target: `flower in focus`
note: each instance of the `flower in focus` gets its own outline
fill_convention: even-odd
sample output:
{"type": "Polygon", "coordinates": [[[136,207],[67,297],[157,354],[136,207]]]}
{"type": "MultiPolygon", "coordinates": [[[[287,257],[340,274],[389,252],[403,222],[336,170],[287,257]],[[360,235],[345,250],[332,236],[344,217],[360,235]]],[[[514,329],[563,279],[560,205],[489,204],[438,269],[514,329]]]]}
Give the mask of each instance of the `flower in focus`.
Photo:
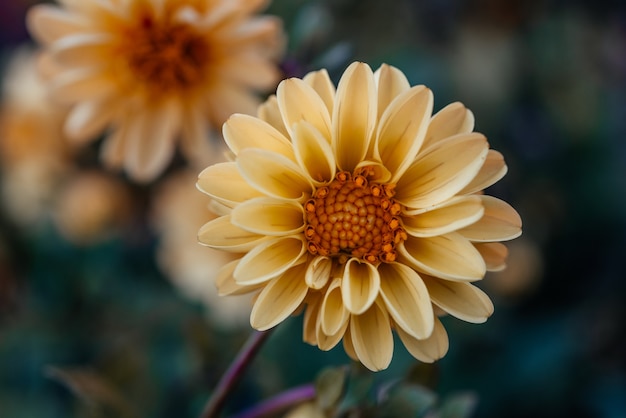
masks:
{"type": "MultiPolygon", "coordinates": [[[[45,81],[37,70],[38,54],[27,48],[20,48],[11,57],[5,73],[2,88],[2,102],[0,106],[0,168],[2,172],[2,205],[10,217],[20,226],[29,227],[35,226],[45,219],[54,195],[60,184],[70,171],[71,165],[72,149],[67,143],[62,131],[62,125],[66,112],[52,105],[47,94],[45,81]]],[[[40,69],[48,71],[48,67],[40,69]]]]}
{"type": "Polygon", "coordinates": [[[210,318],[217,323],[226,327],[241,327],[248,321],[251,308],[250,294],[237,297],[223,298],[218,296],[215,284],[215,275],[221,266],[233,260],[233,255],[225,252],[204,248],[197,244],[197,231],[200,226],[216,217],[209,209],[210,200],[195,189],[194,184],[196,173],[186,170],[170,175],[159,188],[154,196],[151,213],[151,222],[158,237],[157,258],[158,265],[164,273],[182,293],[190,299],[203,303],[210,318]]]}
{"type": "Polygon", "coordinates": [[[501,242],[519,236],[522,223],[515,209],[500,199],[482,194],[482,190],[499,180],[507,170],[502,155],[490,147],[484,135],[473,132],[473,114],[460,103],[450,104],[432,116],[433,94],[424,86],[411,87],[401,71],[385,64],[374,73],[365,63],[352,63],[344,73],[336,89],[325,70],[281,82],[275,95],[259,108],[258,117],[234,114],[223,126],[224,139],[234,155],[234,161],[211,165],[200,173],[197,187],[216,201],[220,216],[199,229],[199,240],[210,247],[230,252],[238,256],[218,272],[217,283],[221,295],[257,292],[250,320],[253,327],[262,331],[273,327],[295,313],[304,310],[303,339],[325,351],[342,342],[348,355],[372,370],[386,369],[392,358],[395,331],[408,351],[420,361],[431,362],[446,354],[449,339],[436,313],[444,312],[469,322],[482,323],[492,314],[493,306],[487,295],[472,283],[481,280],[488,270],[503,269],[507,250],[501,242]]]}
{"type": "Polygon", "coordinates": [[[258,102],[255,94],[274,87],[279,77],[279,72],[274,62],[283,48],[280,20],[269,16],[252,16],[267,3],[261,0],[103,0],[84,0],[80,1],[62,1],[62,6],[38,5],[29,10],[28,21],[30,32],[44,45],[47,59],[59,66],[59,71],[49,82],[54,99],[72,106],[64,127],[67,136],[79,143],[94,139],[106,128],[110,128],[102,150],[102,158],[107,165],[114,168],[123,167],[135,181],[148,181],[160,174],[173,157],[178,137],[183,154],[190,160],[207,158],[210,153],[209,128],[220,126],[232,112],[253,112],[258,102]]]}

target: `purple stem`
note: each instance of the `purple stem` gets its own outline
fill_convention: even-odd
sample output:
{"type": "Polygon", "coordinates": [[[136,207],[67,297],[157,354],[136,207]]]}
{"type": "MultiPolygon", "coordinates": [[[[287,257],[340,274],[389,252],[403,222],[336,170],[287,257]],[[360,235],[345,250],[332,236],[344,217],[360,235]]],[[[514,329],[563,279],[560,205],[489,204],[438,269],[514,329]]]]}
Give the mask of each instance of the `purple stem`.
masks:
{"type": "Polygon", "coordinates": [[[255,406],[236,415],[232,418],[260,418],[268,416],[274,416],[278,413],[289,407],[314,398],[316,393],[314,385],[310,384],[299,386],[281,393],[255,406]]]}
{"type": "Polygon", "coordinates": [[[257,331],[252,333],[236,357],[222,377],[213,393],[205,406],[200,418],[217,418],[225,402],[227,397],[242,377],[245,370],[270,334],[271,330],[261,332],[257,331]]]}

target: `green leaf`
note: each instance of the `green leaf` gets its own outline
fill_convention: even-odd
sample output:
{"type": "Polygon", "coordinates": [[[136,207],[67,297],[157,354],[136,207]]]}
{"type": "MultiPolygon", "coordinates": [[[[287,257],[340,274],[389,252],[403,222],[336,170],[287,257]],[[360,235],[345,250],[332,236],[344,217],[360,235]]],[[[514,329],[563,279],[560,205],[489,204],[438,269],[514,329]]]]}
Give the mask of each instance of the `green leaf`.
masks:
{"type": "Polygon", "coordinates": [[[437,401],[437,395],[429,389],[419,385],[402,383],[390,388],[386,396],[379,405],[376,416],[378,418],[409,417],[423,417],[432,410],[437,401]]]}

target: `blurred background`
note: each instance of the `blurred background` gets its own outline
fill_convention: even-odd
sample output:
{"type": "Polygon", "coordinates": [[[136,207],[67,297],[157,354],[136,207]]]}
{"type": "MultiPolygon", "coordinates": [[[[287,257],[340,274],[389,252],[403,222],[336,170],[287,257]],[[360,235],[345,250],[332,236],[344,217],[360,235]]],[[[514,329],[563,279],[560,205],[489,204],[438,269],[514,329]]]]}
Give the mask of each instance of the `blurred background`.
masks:
{"type": "MultiPolygon", "coordinates": [[[[475,114],[476,126],[506,158],[510,172],[489,193],[504,199],[519,211],[524,223],[522,237],[510,242],[508,270],[489,274],[481,285],[494,301],[496,312],[484,325],[472,325],[450,318],[443,318],[450,337],[450,351],[444,359],[426,368],[418,366],[399,343],[390,368],[374,377],[379,382],[404,376],[408,368],[428,375],[428,384],[439,395],[471,390],[478,398],[475,417],[626,417],[626,3],[618,1],[458,0],[274,0],[266,12],[282,17],[289,41],[282,67],[285,77],[301,75],[325,66],[335,82],[348,64],[359,59],[376,68],[383,62],[399,67],[413,84],[425,84],[435,92],[435,111],[454,101],[461,101],[475,114]]],[[[196,417],[221,374],[250,332],[248,301],[217,300],[210,279],[216,260],[196,242],[197,228],[210,219],[204,198],[193,186],[199,170],[175,161],[166,173],[149,185],[136,185],[120,174],[103,171],[97,159],[98,144],[78,150],[70,148],[60,131],[64,111],[46,105],[35,76],[27,71],[33,45],[24,26],[25,11],[36,0],[2,0],[0,7],[0,65],[3,81],[0,115],[0,417],[15,418],[139,416],[144,417],[196,417]]],[[[289,387],[312,381],[321,368],[349,363],[340,346],[327,354],[301,342],[302,317],[293,317],[274,332],[228,406],[232,413],[289,387]]]]}

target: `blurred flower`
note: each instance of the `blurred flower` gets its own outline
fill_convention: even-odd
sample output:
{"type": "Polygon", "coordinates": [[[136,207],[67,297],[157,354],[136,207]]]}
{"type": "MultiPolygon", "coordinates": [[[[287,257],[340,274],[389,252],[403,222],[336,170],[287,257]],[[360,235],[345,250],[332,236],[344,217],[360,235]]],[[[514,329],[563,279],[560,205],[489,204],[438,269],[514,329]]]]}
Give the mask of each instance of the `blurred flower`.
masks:
{"type": "Polygon", "coordinates": [[[228,251],[240,256],[220,269],[217,279],[220,294],[227,295],[259,291],[250,316],[253,328],[267,330],[304,308],[304,340],[327,351],[342,340],[347,354],[373,371],[387,368],[393,355],[393,328],[412,356],[429,363],[445,355],[449,342],[443,326],[434,314],[433,305],[468,322],[483,323],[494,308],[486,294],[470,283],[482,279],[487,271],[502,268],[507,249],[500,242],[520,235],[521,221],[516,211],[504,201],[479,193],[500,179],[507,170],[501,153],[490,149],[485,136],[473,132],[473,114],[460,103],[452,103],[431,118],[434,96],[425,86],[411,87],[401,71],[384,64],[374,75],[368,65],[354,62],[343,74],[336,91],[325,70],[308,74],[304,79],[287,79],[278,86],[277,93],[259,108],[259,118],[234,114],[223,126],[224,137],[236,160],[207,167],[199,176],[198,187],[216,201],[220,216],[199,229],[199,241],[213,248],[228,251]]]}
{"type": "Polygon", "coordinates": [[[170,176],[157,191],[154,197],[151,219],[153,227],[158,235],[157,261],[161,269],[186,297],[204,304],[211,319],[217,323],[228,327],[241,326],[248,322],[251,308],[250,295],[228,298],[219,298],[215,284],[215,277],[220,267],[233,259],[233,255],[217,250],[207,250],[197,244],[197,231],[200,226],[216,217],[209,209],[210,200],[198,192],[195,186],[196,175],[190,171],[181,171],[170,176]]]}
{"type": "Polygon", "coordinates": [[[62,123],[66,113],[57,106],[52,106],[46,92],[45,82],[38,73],[36,63],[39,55],[26,47],[17,50],[11,58],[5,72],[2,88],[2,102],[0,106],[0,167],[2,171],[2,204],[9,215],[18,225],[32,227],[45,217],[54,194],[60,183],[70,170],[72,153],[62,133],[62,123]]]}
{"type": "Polygon", "coordinates": [[[107,174],[97,171],[76,172],[66,181],[57,198],[54,216],[54,220],[61,234],[70,242],[81,245],[97,243],[112,237],[124,229],[130,220],[132,212],[132,199],[127,184],[107,174]]]}
{"type": "Polygon", "coordinates": [[[66,134],[79,143],[94,139],[107,127],[112,128],[102,148],[102,158],[111,168],[124,167],[133,179],[148,182],[161,173],[174,155],[176,139],[180,136],[182,153],[190,160],[206,158],[209,153],[208,128],[219,126],[233,112],[253,112],[258,101],[254,93],[273,88],[280,75],[274,62],[283,46],[280,20],[269,16],[255,17],[251,16],[267,3],[262,0],[130,0],[62,1],[62,7],[38,4],[28,13],[28,24],[31,32],[44,46],[49,58],[62,69],[51,81],[51,89],[55,99],[73,105],[65,124],[66,134]]]}

